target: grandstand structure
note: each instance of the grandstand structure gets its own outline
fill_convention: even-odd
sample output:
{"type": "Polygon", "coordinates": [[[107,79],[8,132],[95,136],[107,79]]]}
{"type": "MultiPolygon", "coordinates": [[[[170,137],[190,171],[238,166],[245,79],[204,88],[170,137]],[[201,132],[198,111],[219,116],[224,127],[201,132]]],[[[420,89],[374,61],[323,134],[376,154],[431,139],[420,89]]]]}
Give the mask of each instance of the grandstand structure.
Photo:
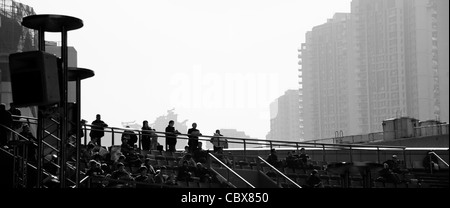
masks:
{"type": "MultiPolygon", "coordinates": [[[[0,129],[7,132],[7,145],[0,147],[0,156],[4,169],[0,173],[0,187],[25,188],[197,188],[297,188],[308,187],[308,179],[311,173],[318,172],[323,188],[448,188],[449,134],[449,125],[434,121],[421,121],[404,117],[391,119],[383,121],[383,132],[361,135],[345,136],[337,132],[334,138],[324,139],[302,142],[230,137],[223,136],[232,147],[219,152],[204,150],[198,158],[194,151],[192,155],[195,171],[190,171],[187,178],[179,178],[185,159],[190,161],[182,149],[172,152],[157,148],[144,151],[142,140],[146,133],[138,129],[111,127],[104,127],[105,136],[101,140],[109,140],[110,146],[100,147],[90,143],[90,133],[94,126],[80,123],[80,105],[74,106],[68,104],[66,93],[58,104],[38,108],[39,116],[13,116],[14,122],[22,124],[20,128],[0,124],[0,129]],[[392,155],[397,155],[404,170],[400,180],[394,183],[377,180],[384,162],[391,159],[392,155]],[[309,157],[307,166],[290,166],[286,159],[292,152],[296,153],[304,148],[309,157]],[[136,134],[137,141],[132,154],[124,158],[125,150],[121,144],[123,139],[128,134],[136,134]],[[152,180],[137,180],[142,173],[142,164],[157,170],[152,175],[152,180]],[[123,168],[127,172],[126,177],[115,177],[113,170],[123,168]],[[277,152],[278,160],[275,164],[267,158],[274,148],[277,152]],[[425,158],[437,158],[432,167],[425,158]],[[76,111],[76,117],[70,113],[69,109],[76,111]],[[101,170],[94,165],[101,164],[101,170]],[[33,131],[26,132],[27,127],[33,131]]],[[[1,35],[4,27],[11,25],[19,31],[16,35],[10,33],[6,33],[13,41],[1,42],[8,39],[0,38],[0,43],[9,43],[12,49],[4,52],[4,58],[10,54],[36,48],[35,30],[25,29],[19,25],[24,16],[34,15],[33,9],[13,1],[0,0],[1,35]]],[[[61,32],[63,37],[62,54],[64,77],[62,83],[66,84],[70,80],[67,57],[67,44],[66,27],[58,27],[67,23],[70,31],[82,27],[82,21],[76,18],[66,16],[38,15],[34,18],[39,23],[46,22],[48,18],[56,20],[56,29],[49,25],[42,27],[55,32],[61,32]]],[[[188,144],[189,134],[178,134],[177,138],[178,144],[188,144]]],[[[44,31],[41,27],[39,31],[39,50],[45,49],[44,38],[44,31]]],[[[209,143],[214,136],[202,135],[197,138],[204,143],[209,143]]],[[[154,132],[162,143],[166,136],[166,132],[154,132]]],[[[2,79],[10,75],[5,73],[2,77],[1,85],[11,81],[2,79]]],[[[0,97],[3,103],[6,96],[8,104],[11,100],[9,95],[0,97]]],[[[0,50],[9,48],[1,45],[0,50]]],[[[34,24],[26,24],[36,29],[34,24]]],[[[94,73],[88,73],[89,77],[94,73]]]]}
{"type": "MultiPolygon", "coordinates": [[[[137,181],[116,179],[103,175],[90,176],[85,174],[90,169],[86,161],[68,158],[66,170],[59,169],[58,163],[51,155],[57,154],[58,148],[52,146],[56,137],[46,137],[43,141],[43,158],[44,162],[43,177],[46,182],[42,182],[42,187],[51,187],[47,181],[57,181],[58,177],[53,175],[45,167],[55,167],[58,173],[63,171],[67,181],[65,187],[71,188],[106,187],[116,187],[129,188],[138,187],[161,188],[299,188],[307,186],[306,181],[312,170],[318,170],[324,188],[448,188],[448,162],[449,157],[448,140],[448,124],[435,124],[411,128],[414,135],[400,133],[401,129],[395,129],[393,138],[390,132],[384,132],[384,142],[400,140],[414,140],[422,138],[426,142],[428,137],[445,140],[447,144],[431,147],[426,145],[418,146],[379,145],[371,139],[366,142],[336,138],[329,140],[306,142],[278,141],[243,138],[227,138],[228,142],[236,144],[241,147],[225,149],[223,154],[218,154],[206,149],[207,158],[202,163],[214,177],[214,181],[205,182],[198,177],[194,176],[189,180],[177,180],[176,176],[181,166],[179,162],[183,157],[182,149],[172,153],[164,150],[142,150],[141,143],[143,132],[137,128],[133,130],[138,137],[136,148],[143,159],[148,159],[151,165],[168,179],[163,183],[145,183],[137,181]],[[402,177],[401,183],[388,183],[377,181],[378,175],[384,161],[389,160],[392,155],[397,155],[404,169],[408,170],[402,177]],[[309,168],[288,167],[285,160],[288,152],[297,151],[304,147],[311,160],[309,168]],[[423,159],[429,152],[439,158],[438,171],[423,166],[423,159]],[[266,160],[271,149],[276,149],[281,164],[275,167],[266,160]],[[76,167],[80,167],[80,178],[79,185],[75,182],[76,167]],[[222,159],[224,155],[231,161],[227,164],[222,159]],[[75,164],[78,160],[80,164],[75,164]]],[[[18,135],[19,140],[11,142],[10,149],[0,148],[2,161],[7,161],[6,166],[9,170],[1,177],[3,185],[15,187],[36,187],[36,168],[32,162],[27,161],[26,146],[38,146],[32,141],[18,135]]],[[[103,147],[102,162],[112,167],[120,154],[121,148],[119,141],[127,128],[107,127],[103,130],[111,135],[102,139],[110,139],[112,145],[108,147],[103,147]]],[[[14,118],[29,126],[37,125],[37,118],[21,117],[14,118]]],[[[139,175],[139,166],[126,165],[126,169],[135,177],[139,175]]],[[[87,148],[90,140],[89,136],[80,137],[82,149],[87,148]]],[[[189,134],[179,134],[177,140],[182,143],[187,142],[189,134]]],[[[88,135],[92,126],[85,123],[82,135],[88,135]]],[[[203,142],[209,142],[213,136],[202,135],[198,139],[203,142]]],[[[67,146],[69,152],[75,148],[76,143],[69,139],[67,146]]],[[[160,141],[165,139],[165,132],[156,132],[160,141]]],[[[370,138],[372,137],[359,135],[352,138],[370,138]]],[[[399,122],[408,118],[390,119],[399,122]]],[[[20,133],[8,128],[13,135],[20,133]]]]}

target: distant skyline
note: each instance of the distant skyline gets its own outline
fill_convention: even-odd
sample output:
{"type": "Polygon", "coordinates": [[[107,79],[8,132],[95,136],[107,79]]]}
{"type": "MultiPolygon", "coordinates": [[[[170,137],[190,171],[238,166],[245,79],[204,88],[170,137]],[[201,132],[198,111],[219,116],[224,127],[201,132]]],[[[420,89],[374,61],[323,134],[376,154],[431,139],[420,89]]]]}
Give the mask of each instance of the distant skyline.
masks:
{"type": "MultiPolygon", "coordinates": [[[[85,27],[68,33],[68,44],[76,48],[78,55],[78,66],[94,70],[95,77],[82,81],[82,118],[91,123],[97,113],[102,115],[102,119],[111,126],[121,127],[121,122],[134,121],[140,123],[145,119],[151,123],[159,116],[166,114],[167,110],[174,108],[180,120],[188,119],[188,129],[194,121],[203,134],[212,135],[215,129],[237,129],[254,138],[264,139],[270,128],[270,103],[289,89],[298,89],[298,49],[305,39],[305,33],[314,27],[324,23],[336,13],[350,11],[350,0],[294,0],[280,1],[269,0],[255,1],[209,1],[203,0],[181,1],[102,1],[20,0],[19,2],[33,7],[37,14],[56,14],[73,16],[83,20],[85,27]]],[[[46,33],[46,41],[60,41],[60,34],[46,33]]]]}

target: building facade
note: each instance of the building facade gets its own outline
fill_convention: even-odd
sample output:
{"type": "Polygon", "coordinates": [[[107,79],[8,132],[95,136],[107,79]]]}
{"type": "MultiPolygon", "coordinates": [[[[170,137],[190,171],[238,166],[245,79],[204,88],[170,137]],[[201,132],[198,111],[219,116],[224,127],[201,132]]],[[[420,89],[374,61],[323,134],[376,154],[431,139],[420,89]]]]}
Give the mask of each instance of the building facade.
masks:
{"type": "Polygon", "coordinates": [[[338,130],[346,135],[363,134],[382,131],[382,121],[388,118],[407,116],[421,120],[438,119],[448,123],[448,83],[449,73],[448,58],[448,1],[444,0],[352,0],[351,14],[337,14],[325,24],[315,27],[306,34],[306,40],[300,50],[302,83],[301,87],[303,92],[302,109],[307,139],[333,138],[338,130]]]}
{"type": "Polygon", "coordinates": [[[305,139],[312,139],[325,138],[334,136],[336,131],[341,131],[349,133],[355,133],[358,131],[350,123],[355,123],[356,117],[355,118],[356,109],[351,107],[355,105],[356,101],[354,96],[357,83],[354,77],[356,70],[354,55],[352,48],[354,44],[353,36],[351,28],[353,27],[350,17],[350,14],[338,13],[324,24],[314,27],[311,31],[306,34],[306,43],[302,44],[300,51],[301,67],[299,70],[302,79],[301,117],[304,121],[304,125],[305,139]]]}
{"type": "Polygon", "coordinates": [[[12,101],[13,103],[9,68],[9,55],[14,53],[37,50],[37,31],[32,30],[22,26],[21,24],[22,18],[30,15],[34,15],[35,13],[32,7],[10,0],[0,0],[0,102],[4,103],[8,106],[12,101]]]}
{"type": "Polygon", "coordinates": [[[299,102],[300,98],[299,94],[299,90],[287,90],[283,96],[281,96],[271,103],[270,108],[270,113],[271,117],[270,122],[270,131],[266,138],[270,140],[294,141],[299,142],[303,141],[303,135],[302,130],[300,127],[300,121],[299,119],[300,115],[299,106],[300,106],[299,102]]]}

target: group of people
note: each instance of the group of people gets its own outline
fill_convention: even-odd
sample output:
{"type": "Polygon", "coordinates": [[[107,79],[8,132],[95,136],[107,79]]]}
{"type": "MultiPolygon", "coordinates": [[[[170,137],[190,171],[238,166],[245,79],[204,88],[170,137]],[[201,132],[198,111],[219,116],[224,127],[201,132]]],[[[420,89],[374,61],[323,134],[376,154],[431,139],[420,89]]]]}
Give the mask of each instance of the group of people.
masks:
{"type": "Polygon", "coordinates": [[[275,149],[271,149],[271,151],[267,158],[267,162],[277,168],[280,167],[286,167],[294,169],[312,169],[313,167],[310,161],[310,158],[308,154],[306,154],[305,148],[301,148],[298,153],[294,151],[290,151],[287,153],[287,157],[283,160],[279,160],[278,157],[277,153],[275,149]]]}
{"type": "MultiPolygon", "coordinates": [[[[141,142],[142,146],[142,150],[161,150],[165,149],[158,143],[158,136],[156,133],[156,129],[152,129],[149,125],[147,120],[144,119],[142,129],[142,138],[141,142]]],[[[101,146],[101,138],[104,136],[105,128],[109,126],[103,121],[101,119],[101,115],[97,113],[96,118],[92,123],[90,134],[91,142],[97,144],[95,145],[101,146]]],[[[165,140],[166,142],[165,151],[176,152],[177,137],[181,134],[174,126],[175,122],[171,119],[165,129],[165,140]]],[[[187,132],[188,136],[188,142],[189,152],[192,153],[196,151],[199,147],[199,136],[202,136],[199,129],[197,129],[197,123],[193,123],[191,128],[189,128],[187,132]]],[[[210,140],[214,147],[214,152],[228,148],[228,141],[220,132],[220,130],[216,130],[213,137],[210,140]]],[[[131,130],[125,130],[122,135],[122,139],[125,138],[129,141],[126,142],[132,147],[135,146],[138,141],[137,135],[131,130]]]]}

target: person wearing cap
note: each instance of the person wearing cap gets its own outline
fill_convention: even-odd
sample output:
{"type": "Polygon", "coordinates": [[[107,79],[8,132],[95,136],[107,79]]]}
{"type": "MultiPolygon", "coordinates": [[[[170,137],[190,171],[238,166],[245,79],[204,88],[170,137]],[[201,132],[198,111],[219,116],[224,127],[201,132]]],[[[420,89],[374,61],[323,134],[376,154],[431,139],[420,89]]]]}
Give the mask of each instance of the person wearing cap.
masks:
{"type": "MultiPolygon", "coordinates": [[[[133,179],[137,182],[146,183],[154,183],[154,182],[153,178],[149,177],[148,172],[148,168],[145,166],[141,166],[138,171],[139,171],[139,175],[133,179]]],[[[136,188],[145,188],[148,187],[144,184],[137,183],[136,186],[136,188]]]]}
{"type": "Polygon", "coordinates": [[[323,186],[322,183],[322,182],[318,174],[318,172],[315,168],[314,170],[312,170],[309,177],[307,178],[306,183],[309,188],[321,188],[323,186]]]}
{"type": "Polygon", "coordinates": [[[191,154],[189,153],[185,155],[180,159],[179,164],[179,166],[182,166],[184,161],[187,161],[189,167],[194,167],[194,168],[196,167],[196,163],[191,154]]]}
{"type": "Polygon", "coordinates": [[[393,154],[391,159],[384,162],[385,163],[386,163],[391,171],[398,174],[403,174],[408,171],[407,170],[401,167],[400,161],[398,160],[398,156],[394,154],[393,154]]]}
{"type": "Polygon", "coordinates": [[[113,179],[120,180],[133,180],[130,173],[126,170],[125,171],[125,167],[124,163],[120,162],[118,162],[117,165],[117,170],[116,170],[111,174],[111,178],[113,179]]]}

